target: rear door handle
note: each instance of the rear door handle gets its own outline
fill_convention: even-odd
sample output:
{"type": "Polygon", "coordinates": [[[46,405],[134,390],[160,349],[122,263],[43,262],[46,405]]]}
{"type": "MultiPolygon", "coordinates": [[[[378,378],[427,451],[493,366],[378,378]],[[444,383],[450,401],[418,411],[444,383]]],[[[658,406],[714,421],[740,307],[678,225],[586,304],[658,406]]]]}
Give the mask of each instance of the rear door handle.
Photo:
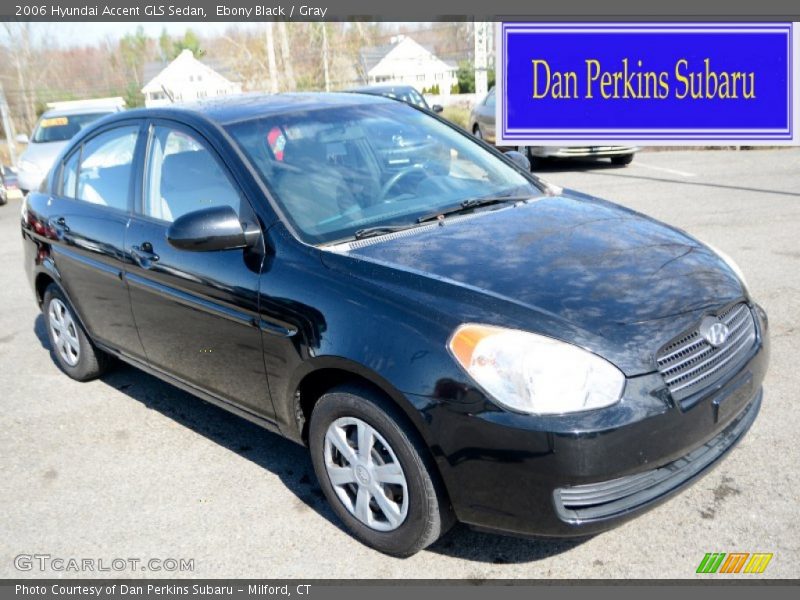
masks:
{"type": "Polygon", "coordinates": [[[67,224],[65,217],[61,216],[60,217],[56,217],[50,220],[50,227],[58,234],[68,233],[70,230],[67,224]]]}
{"type": "Polygon", "coordinates": [[[152,244],[148,242],[144,242],[140,245],[135,245],[131,247],[131,255],[137,264],[143,268],[148,269],[152,266],[152,263],[158,261],[159,257],[153,250],[152,244]]]}

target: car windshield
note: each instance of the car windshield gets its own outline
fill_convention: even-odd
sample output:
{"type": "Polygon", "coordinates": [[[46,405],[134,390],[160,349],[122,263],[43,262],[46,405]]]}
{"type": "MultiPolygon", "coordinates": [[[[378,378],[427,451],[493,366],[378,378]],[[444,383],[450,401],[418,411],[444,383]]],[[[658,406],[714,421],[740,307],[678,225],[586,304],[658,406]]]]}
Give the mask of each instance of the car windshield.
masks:
{"type": "Polygon", "coordinates": [[[352,238],[356,232],[365,228],[415,226],[418,219],[461,206],[464,202],[488,198],[538,196],[542,192],[532,181],[485,149],[470,137],[430,116],[402,103],[376,103],[327,108],[272,116],[228,125],[228,130],[246,153],[279,204],[285,215],[306,243],[321,244],[352,238]]]}
{"type": "Polygon", "coordinates": [[[33,143],[44,143],[65,141],[70,139],[85,127],[110,113],[106,112],[52,116],[43,116],[40,120],[35,129],[32,138],[33,143]]]}

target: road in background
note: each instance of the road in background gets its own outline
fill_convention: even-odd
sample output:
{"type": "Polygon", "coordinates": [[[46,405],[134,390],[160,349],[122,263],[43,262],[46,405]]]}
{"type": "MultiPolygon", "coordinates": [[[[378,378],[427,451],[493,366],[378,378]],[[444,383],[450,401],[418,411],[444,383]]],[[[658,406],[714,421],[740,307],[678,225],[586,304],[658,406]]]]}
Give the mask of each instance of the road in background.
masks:
{"type": "MultiPolygon", "coordinates": [[[[305,450],[137,370],[123,366],[99,380],[81,385],[62,374],[49,356],[46,334],[22,267],[18,200],[0,208],[0,445],[3,484],[0,488],[0,577],[38,576],[14,570],[13,558],[20,553],[44,553],[65,558],[194,558],[195,571],[174,576],[296,578],[488,578],[607,577],[690,578],[706,552],[774,552],[765,576],[797,578],[800,547],[800,455],[797,445],[800,417],[797,400],[800,315],[800,149],[752,151],[677,151],[639,154],[627,169],[589,163],[561,163],[540,173],[552,182],[605,197],[684,229],[734,256],[746,273],[753,296],[767,308],[771,322],[772,360],[762,412],[748,436],[716,470],[678,497],[618,529],[581,542],[523,540],[477,533],[461,527],[432,547],[407,560],[388,558],[361,545],[343,531],[323,498],[305,450]]],[[[116,576],[166,576],[170,573],[122,572],[116,576]]],[[[81,574],[49,572],[49,576],[77,576],[81,574]]]]}

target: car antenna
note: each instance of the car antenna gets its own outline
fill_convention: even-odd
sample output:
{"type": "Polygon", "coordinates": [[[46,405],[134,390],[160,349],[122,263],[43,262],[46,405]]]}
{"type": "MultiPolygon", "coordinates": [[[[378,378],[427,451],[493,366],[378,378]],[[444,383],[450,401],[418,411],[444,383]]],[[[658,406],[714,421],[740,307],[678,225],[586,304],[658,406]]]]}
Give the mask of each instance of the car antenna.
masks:
{"type": "Polygon", "coordinates": [[[167,97],[169,99],[170,103],[175,103],[173,94],[169,91],[163,83],[162,82],[161,87],[161,88],[164,93],[167,97]]]}

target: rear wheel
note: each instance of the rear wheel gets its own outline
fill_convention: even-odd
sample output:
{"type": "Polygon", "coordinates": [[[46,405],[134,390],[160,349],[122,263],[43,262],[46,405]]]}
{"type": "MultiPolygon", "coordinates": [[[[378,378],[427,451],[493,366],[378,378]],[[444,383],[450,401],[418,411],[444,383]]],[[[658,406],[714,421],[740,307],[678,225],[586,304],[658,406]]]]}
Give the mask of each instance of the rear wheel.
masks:
{"type": "Polygon", "coordinates": [[[624,166],[629,164],[633,161],[634,155],[632,154],[628,154],[626,155],[614,156],[610,158],[613,165],[624,166]]]}
{"type": "Polygon", "coordinates": [[[43,311],[50,344],[57,363],[66,374],[79,381],[88,381],[101,375],[108,367],[110,360],[108,355],[95,347],[89,339],[76,317],[72,308],[62,291],[54,284],[50,284],[44,292],[43,311]]]}
{"type": "Polygon", "coordinates": [[[314,468],[321,487],[333,509],[355,537],[367,545],[387,554],[403,557],[409,556],[433,543],[450,528],[454,521],[448,502],[426,449],[396,407],[384,398],[368,389],[352,386],[344,386],[327,393],[318,401],[312,413],[309,434],[309,442],[314,468]]]}
{"type": "Polygon", "coordinates": [[[475,137],[482,140],[483,139],[483,135],[481,131],[479,126],[476,124],[473,129],[473,133],[475,137]]]}

